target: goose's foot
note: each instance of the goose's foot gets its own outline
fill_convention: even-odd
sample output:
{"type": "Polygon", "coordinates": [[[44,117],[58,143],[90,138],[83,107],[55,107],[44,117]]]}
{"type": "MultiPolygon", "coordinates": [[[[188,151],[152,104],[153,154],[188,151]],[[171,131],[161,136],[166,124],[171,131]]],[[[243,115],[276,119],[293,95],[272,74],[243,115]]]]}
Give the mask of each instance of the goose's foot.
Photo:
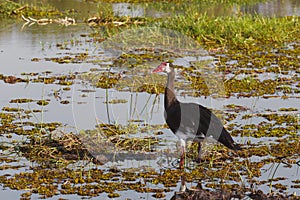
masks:
{"type": "Polygon", "coordinates": [[[187,188],[186,186],[185,177],[183,174],[181,177],[181,183],[179,192],[185,192],[187,188]]]}

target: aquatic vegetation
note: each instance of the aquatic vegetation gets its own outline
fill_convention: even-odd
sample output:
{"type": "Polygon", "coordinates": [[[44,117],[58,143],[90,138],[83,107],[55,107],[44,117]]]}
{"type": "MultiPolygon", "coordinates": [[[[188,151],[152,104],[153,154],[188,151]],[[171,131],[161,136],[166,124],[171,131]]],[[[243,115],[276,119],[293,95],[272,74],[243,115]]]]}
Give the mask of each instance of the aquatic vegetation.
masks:
{"type": "Polygon", "coordinates": [[[30,143],[25,142],[17,147],[22,153],[24,157],[28,158],[29,160],[33,160],[44,165],[50,165],[54,167],[65,166],[71,163],[85,158],[93,161],[93,156],[89,153],[80,140],[76,135],[72,134],[64,134],[60,137],[54,136],[49,137],[48,135],[42,135],[38,137],[39,133],[36,129],[35,134],[30,137],[30,143]]]}
{"type": "Polygon", "coordinates": [[[63,100],[59,102],[62,104],[69,104],[71,102],[67,100],[63,100]]]}
{"type": "Polygon", "coordinates": [[[28,80],[20,78],[18,78],[14,76],[2,76],[1,79],[6,83],[13,84],[21,82],[28,82],[28,80]]]}
{"type": "Polygon", "coordinates": [[[177,55],[173,52],[165,50],[158,50],[151,48],[141,48],[137,49],[131,49],[131,52],[126,53],[122,53],[118,58],[114,60],[114,66],[119,67],[124,67],[133,68],[138,67],[142,65],[144,65],[152,61],[161,61],[170,59],[172,57],[177,57],[177,55]]]}
{"type": "Polygon", "coordinates": [[[5,17],[12,17],[21,16],[22,14],[28,16],[38,16],[42,17],[49,16],[58,16],[62,15],[62,13],[56,9],[52,7],[44,5],[42,6],[36,6],[25,4],[16,3],[16,2],[8,0],[7,0],[0,2],[0,16],[5,17]]]}
{"type": "Polygon", "coordinates": [[[33,100],[31,99],[27,99],[23,98],[25,99],[14,99],[10,100],[10,103],[26,103],[33,102],[33,100]]]}
{"type": "Polygon", "coordinates": [[[49,104],[50,103],[46,100],[38,100],[37,103],[38,105],[45,106],[49,104]]]}
{"type": "Polygon", "coordinates": [[[125,103],[129,102],[125,99],[113,99],[107,102],[105,102],[103,103],[114,104],[125,103]]]}
{"type": "Polygon", "coordinates": [[[91,84],[98,88],[103,88],[105,89],[114,87],[117,84],[121,77],[119,73],[115,73],[105,72],[103,73],[98,73],[100,74],[92,73],[87,73],[80,75],[80,78],[89,81],[93,83],[91,84]]]}
{"type": "Polygon", "coordinates": [[[93,153],[96,154],[103,152],[107,152],[108,154],[119,153],[129,152],[138,153],[152,152],[155,147],[159,142],[158,138],[153,136],[154,137],[132,137],[132,135],[140,131],[148,131],[142,129],[135,124],[131,124],[126,127],[119,125],[103,124],[99,124],[95,130],[88,130],[80,132],[80,138],[91,152],[95,152],[93,153]]]}
{"type": "MultiPolygon", "coordinates": [[[[100,132],[115,145],[113,151],[117,151],[116,148],[126,151],[143,152],[148,152],[147,147],[157,144],[158,141],[146,138],[123,137],[135,131],[138,126],[134,127],[124,127],[119,125],[103,124],[99,124],[98,129],[82,132],[78,136],[71,133],[64,133],[47,135],[41,135],[37,132],[30,137],[30,141],[25,142],[15,147],[15,149],[21,152],[25,157],[33,162],[39,163],[40,166],[33,167],[31,171],[18,173],[10,176],[0,176],[0,182],[7,187],[18,190],[31,188],[31,192],[24,193],[24,196],[30,196],[33,194],[38,194],[42,197],[52,197],[61,194],[77,194],[83,196],[97,196],[105,192],[108,196],[115,197],[120,195],[117,191],[130,190],[152,193],[154,197],[164,196],[166,192],[170,192],[171,188],[176,187],[178,182],[183,173],[180,169],[161,169],[160,173],[155,170],[149,170],[131,169],[123,170],[116,168],[112,168],[101,170],[96,168],[86,169],[69,169],[67,166],[80,160],[86,160],[86,162],[92,162],[98,165],[102,163],[100,158],[89,152],[96,152],[86,147],[85,138],[89,141],[97,139],[94,136],[100,132]],[[164,185],[164,188],[155,188],[160,184],[164,185]],[[47,168],[51,165],[51,169],[47,168]]],[[[254,146],[239,152],[240,157],[248,158],[255,155],[260,156],[272,155],[273,159],[265,158],[258,162],[251,162],[248,160],[241,160],[231,156],[231,152],[221,146],[221,148],[213,150],[207,158],[203,161],[201,165],[192,167],[190,172],[184,172],[187,182],[194,182],[198,180],[206,180],[206,187],[213,188],[227,188],[232,189],[237,187],[243,190],[248,190],[238,184],[234,185],[223,184],[217,185],[210,181],[212,177],[239,182],[240,175],[249,176],[250,180],[261,175],[260,169],[264,164],[276,161],[281,157],[292,157],[291,163],[295,162],[292,156],[296,156],[300,146],[298,139],[293,142],[283,142],[269,148],[266,146],[254,146]],[[224,162],[224,160],[230,160],[230,162],[224,162]],[[203,172],[205,168],[206,173],[203,172]]],[[[274,189],[284,189],[285,185],[275,184],[274,189]]],[[[94,148],[98,148],[104,145],[97,146],[93,145],[94,148]]],[[[156,126],[157,129],[163,126],[156,126]]],[[[196,146],[192,147],[197,151],[196,146]]],[[[98,145],[100,141],[95,141],[98,145]]],[[[151,148],[150,153],[154,150],[151,148]]],[[[124,157],[128,158],[129,154],[124,157]]],[[[294,186],[297,187],[296,181],[294,186]]],[[[38,127],[41,125],[33,125],[38,127]]],[[[104,138],[101,137],[102,142],[104,138]]]]}
{"type": "MultiPolygon", "coordinates": [[[[25,22],[26,23],[22,26],[25,27],[26,25],[30,25],[30,26],[36,23],[36,24],[41,25],[45,25],[53,23],[57,23],[65,26],[74,25],[76,24],[75,19],[73,18],[68,17],[55,19],[49,18],[36,19],[31,17],[28,17],[28,18],[23,15],[21,15],[22,18],[25,22]]],[[[36,59],[32,59],[32,61],[39,61],[36,59]]]]}
{"type": "Polygon", "coordinates": [[[140,25],[144,24],[150,21],[150,20],[146,18],[136,17],[128,17],[130,16],[123,17],[119,17],[112,15],[107,15],[104,17],[92,17],[88,19],[87,19],[86,23],[87,22],[89,26],[113,26],[117,27],[121,26],[140,25]]]}

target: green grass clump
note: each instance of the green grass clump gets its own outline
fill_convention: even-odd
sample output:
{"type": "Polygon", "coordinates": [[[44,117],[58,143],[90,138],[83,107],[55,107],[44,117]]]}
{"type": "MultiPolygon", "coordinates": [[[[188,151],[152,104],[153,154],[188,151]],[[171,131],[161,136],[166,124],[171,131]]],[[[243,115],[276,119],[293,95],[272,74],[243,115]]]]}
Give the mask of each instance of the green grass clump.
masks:
{"type": "Polygon", "coordinates": [[[219,17],[210,17],[204,14],[200,14],[195,11],[194,12],[188,13],[184,15],[180,15],[164,20],[161,24],[163,27],[176,30],[189,36],[197,40],[201,44],[208,46],[226,46],[230,48],[249,49],[257,45],[272,45],[274,46],[279,45],[285,42],[289,42],[299,40],[300,36],[300,28],[299,19],[296,17],[280,17],[282,18],[265,17],[257,15],[242,15],[219,17]]]}
{"type": "Polygon", "coordinates": [[[28,16],[42,17],[57,16],[62,16],[62,13],[60,12],[56,9],[47,5],[39,5],[35,6],[26,4],[22,4],[7,0],[5,1],[1,1],[0,4],[0,17],[20,17],[21,15],[28,16]]]}

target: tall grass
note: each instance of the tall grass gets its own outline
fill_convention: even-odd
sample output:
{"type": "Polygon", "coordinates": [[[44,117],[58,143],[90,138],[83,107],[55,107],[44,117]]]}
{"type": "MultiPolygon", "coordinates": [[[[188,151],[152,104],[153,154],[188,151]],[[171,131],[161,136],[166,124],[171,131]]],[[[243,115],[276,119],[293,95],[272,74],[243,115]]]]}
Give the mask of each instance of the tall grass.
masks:
{"type": "Polygon", "coordinates": [[[184,15],[179,15],[168,19],[161,22],[161,26],[181,32],[193,38],[203,45],[214,45],[221,46],[225,45],[234,48],[249,48],[254,45],[267,45],[265,44],[279,45],[285,42],[296,41],[300,39],[300,25],[298,17],[283,17],[279,18],[273,17],[265,17],[257,15],[241,15],[218,17],[210,17],[205,14],[199,14],[196,12],[192,13],[188,13],[184,15]]]}

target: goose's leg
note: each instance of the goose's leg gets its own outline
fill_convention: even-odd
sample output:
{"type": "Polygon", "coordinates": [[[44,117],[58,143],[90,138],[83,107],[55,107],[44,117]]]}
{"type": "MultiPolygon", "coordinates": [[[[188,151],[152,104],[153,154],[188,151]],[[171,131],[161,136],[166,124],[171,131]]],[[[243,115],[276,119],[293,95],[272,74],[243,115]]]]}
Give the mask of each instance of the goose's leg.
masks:
{"type": "MultiPolygon", "coordinates": [[[[182,152],[180,159],[180,163],[179,167],[182,168],[184,167],[185,153],[186,152],[182,152]]],[[[184,150],[183,149],[183,151],[184,151],[184,150]]]]}
{"type": "Polygon", "coordinates": [[[186,142],[182,139],[180,139],[181,149],[181,154],[179,167],[182,168],[184,168],[185,161],[185,157],[186,151],[185,150],[186,146],[186,142]]]}
{"type": "Polygon", "coordinates": [[[198,156],[196,162],[199,163],[201,162],[201,157],[202,151],[201,142],[198,142],[198,156]]]}

